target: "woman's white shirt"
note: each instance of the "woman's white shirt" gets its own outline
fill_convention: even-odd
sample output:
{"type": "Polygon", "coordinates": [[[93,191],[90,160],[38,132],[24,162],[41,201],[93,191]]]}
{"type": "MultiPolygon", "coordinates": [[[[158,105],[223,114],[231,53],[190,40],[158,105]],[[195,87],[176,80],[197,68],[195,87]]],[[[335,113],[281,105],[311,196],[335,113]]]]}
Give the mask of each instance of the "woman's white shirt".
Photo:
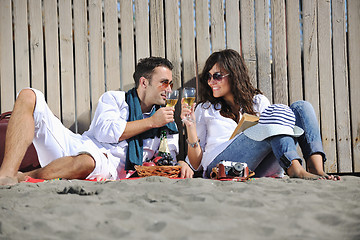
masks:
{"type": "MultiPolygon", "coordinates": [[[[196,123],[197,135],[200,141],[200,145],[203,151],[203,155],[201,163],[202,169],[206,170],[206,168],[218,154],[219,154],[235,139],[229,140],[231,136],[237,125],[235,121],[229,118],[223,117],[220,113],[220,105],[215,106],[209,102],[205,102],[197,106],[195,110],[196,123]]],[[[259,115],[266,107],[270,105],[269,101],[263,94],[259,94],[254,96],[253,103],[253,107],[255,112],[259,115]]],[[[240,111],[239,119],[241,119],[242,115],[240,111]]],[[[189,164],[188,156],[186,160],[189,164]]]]}

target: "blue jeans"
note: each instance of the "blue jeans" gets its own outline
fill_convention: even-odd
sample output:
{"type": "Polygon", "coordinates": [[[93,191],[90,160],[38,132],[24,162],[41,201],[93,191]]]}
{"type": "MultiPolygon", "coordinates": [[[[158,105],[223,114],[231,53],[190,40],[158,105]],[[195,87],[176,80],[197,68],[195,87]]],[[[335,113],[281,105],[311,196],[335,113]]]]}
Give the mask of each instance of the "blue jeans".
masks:
{"type": "Polygon", "coordinates": [[[304,134],[297,138],[285,135],[281,135],[270,137],[262,141],[256,141],[249,138],[243,134],[238,135],[236,139],[210,163],[206,170],[206,176],[210,177],[211,170],[221,161],[223,160],[248,163],[247,164],[250,170],[254,171],[257,177],[262,177],[278,175],[291,166],[292,160],[298,159],[301,163],[302,161],[297,152],[297,145],[298,143],[306,160],[313,154],[317,153],[322,155],[325,162],[326,158],[323,150],[321,137],[315,112],[311,104],[305,101],[296,101],[290,107],[294,112],[296,119],[295,125],[304,130],[304,134]]]}

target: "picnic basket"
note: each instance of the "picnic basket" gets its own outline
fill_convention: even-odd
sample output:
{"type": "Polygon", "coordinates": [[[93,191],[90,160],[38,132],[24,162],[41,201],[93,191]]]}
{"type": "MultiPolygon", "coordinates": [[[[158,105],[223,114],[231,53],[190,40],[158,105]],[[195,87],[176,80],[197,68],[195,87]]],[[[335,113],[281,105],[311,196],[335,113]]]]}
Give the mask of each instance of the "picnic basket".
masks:
{"type": "Polygon", "coordinates": [[[178,178],[181,170],[181,166],[177,165],[178,166],[145,166],[135,165],[135,168],[137,172],[140,177],[157,176],[162,176],[170,178],[178,178]]]}

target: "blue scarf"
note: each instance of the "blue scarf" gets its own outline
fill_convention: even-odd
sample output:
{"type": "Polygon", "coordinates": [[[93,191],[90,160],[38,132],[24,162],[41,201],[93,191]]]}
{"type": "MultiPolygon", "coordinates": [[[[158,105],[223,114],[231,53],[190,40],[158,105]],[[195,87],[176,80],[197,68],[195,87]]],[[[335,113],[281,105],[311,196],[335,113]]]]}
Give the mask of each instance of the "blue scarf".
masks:
{"type": "MultiPolygon", "coordinates": [[[[142,165],[143,161],[143,140],[150,138],[159,137],[162,130],[168,129],[169,134],[174,134],[178,133],[177,125],[173,122],[171,122],[162,127],[158,128],[154,128],[144,132],[131,138],[127,139],[128,144],[128,148],[126,157],[125,170],[133,170],[135,165],[142,165]]],[[[143,115],[140,104],[136,89],[134,88],[125,93],[126,102],[129,107],[129,117],[128,122],[143,119],[143,115]]],[[[155,105],[150,114],[151,117],[160,107],[159,105],[155,105]]]]}

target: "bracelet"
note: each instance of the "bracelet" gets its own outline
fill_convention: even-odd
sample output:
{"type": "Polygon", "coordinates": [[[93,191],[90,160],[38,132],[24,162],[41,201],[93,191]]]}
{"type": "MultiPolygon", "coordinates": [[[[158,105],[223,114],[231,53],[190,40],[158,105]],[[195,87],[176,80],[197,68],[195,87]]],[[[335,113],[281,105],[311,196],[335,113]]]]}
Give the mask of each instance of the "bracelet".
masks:
{"type": "Polygon", "coordinates": [[[190,147],[194,148],[197,147],[199,142],[200,142],[200,140],[199,138],[196,142],[192,143],[189,142],[187,138],[186,141],[190,146],[190,147]]]}

